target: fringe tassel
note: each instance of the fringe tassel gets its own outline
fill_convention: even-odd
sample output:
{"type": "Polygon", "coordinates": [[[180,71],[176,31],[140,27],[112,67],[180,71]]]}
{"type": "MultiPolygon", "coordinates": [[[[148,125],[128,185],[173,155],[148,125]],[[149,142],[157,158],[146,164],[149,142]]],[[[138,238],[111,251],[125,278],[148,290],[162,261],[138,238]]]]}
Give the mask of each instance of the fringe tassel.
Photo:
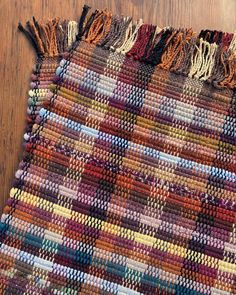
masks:
{"type": "Polygon", "coordinates": [[[119,18],[116,16],[112,16],[111,20],[111,24],[110,29],[106,36],[98,43],[98,45],[104,48],[109,49],[111,47],[113,40],[115,37],[115,31],[117,26],[118,28],[119,18]]]}
{"type": "Polygon", "coordinates": [[[191,68],[188,76],[192,78],[196,78],[204,81],[208,79],[210,77],[214,64],[214,62],[217,46],[215,43],[211,44],[209,42],[205,41],[204,41],[201,37],[199,46],[196,46],[196,51],[191,61],[191,68]]]}
{"type": "Polygon", "coordinates": [[[34,18],[26,23],[25,29],[19,22],[19,30],[24,33],[34,48],[38,56],[57,56],[69,49],[69,53],[77,45],[76,41],[83,40],[87,42],[118,53],[132,57],[135,59],[172,72],[211,83],[216,87],[224,87],[232,89],[236,88],[236,34],[226,33],[218,31],[206,30],[202,30],[198,36],[194,33],[192,29],[174,29],[169,27],[161,29],[157,26],[147,24],[143,24],[143,20],[133,21],[131,17],[120,17],[113,15],[107,10],[97,10],[88,15],[90,7],[85,4],[79,22],[62,20],[58,18],[53,19],[44,24],[40,23],[34,18]]]}
{"type": "MultiPolygon", "coordinates": [[[[233,36],[233,34],[229,33],[224,33],[222,34],[221,43],[228,48],[230,46],[233,36]]],[[[231,49],[229,50],[234,50],[232,49],[231,49]]]]}
{"type": "Polygon", "coordinates": [[[59,18],[52,19],[45,23],[39,23],[33,16],[32,20],[27,22],[25,29],[20,22],[17,28],[25,35],[32,45],[36,52],[39,57],[46,56],[53,57],[61,54],[65,52],[75,41],[80,39],[86,33],[90,26],[93,22],[94,18],[94,14],[92,14],[90,18],[86,19],[90,7],[85,4],[80,18],[79,24],[75,21],[60,20],[59,18]]]}
{"type": "Polygon", "coordinates": [[[97,12],[89,29],[85,39],[88,43],[91,43],[96,45],[109,31],[111,24],[111,13],[109,12],[106,9],[102,11],[97,11],[97,12]]]}
{"type": "Polygon", "coordinates": [[[76,39],[76,37],[78,33],[78,25],[76,21],[69,21],[68,26],[68,30],[67,34],[68,38],[68,45],[69,47],[73,44],[76,39]]]}
{"type": "Polygon", "coordinates": [[[90,9],[91,8],[87,5],[84,5],[82,13],[79,21],[78,28],[78,33],[76,37],[77,42],[85,33],[87,29],[88,23],[92,16],[91,16],[89,20],[87,19],[86,21],[86,18],[90,9]]]}
{"type": "Polygon", "coordinates": [[[219,88],[220,83],[224,80],[225,71],[224,70],[224,62],[225,58],[224,57],[227,51],[227,49],[225,46],[220,45],[217,49],[215,58],[215,62],[213,67],[211,76],[208,80],[208,82],[213,84],[215,87],[219,88]]]}
{"type": "Polygon", "coordinates": [[[121,47],[125,40],[125,33],[129,25],[132,20],[130,17],[123,17],[121,20],[120,25],[120,29],[116,35],[116,39],[111,46],[111,49],[115,51],[119,48],[121,47]]]}
{"type": "Polygon", "coordinates": [[[179,70],[184,58],[186,58],[186,55],[184,49],[186,43],[188,43],[193,35],[193,33],[192,29],[188,29],[190,30],[182,30],[174,32],[167,42],[166,46],[166,50],[163,52],[162,59],[161,58],[162,63],[158,66],[160,67],[167,70],[177,71],[179,70]]]}
{"type": "Polygon", "coordinates": [[[236,88],[236,53],[235,51],[228,56],[222,61],[224,68],[224,77],[225,77],[219,84],[220,86],[225,87],[232,89],[236,88]]]}
{"type": "Polygon", "coordinates": [[[195,46],[197,38],[196,37],[192,37],[189,42],[186,42],[183,47],[183,57],[182,61],[178,67],[179,68],[175,71],[179,74],[181,74],[181,73],[186,76],[188,76],[191,67],[192,57],[193,55],[195,50],[195,46]]]}
{"type": "Polygon", "coordinates": [[[234,33],[230,44],[229,46],[229,50],[234,51],[236,51],[236,33],[234,33]]]}
{"type": "Polygon", "coordinates": [[[124,17],[120,18],[116,16],[112,16],[110,29],[108,33],[105,37],[98,45],[104,47],[104,48],[108,48],[115,51],[115,50],[123,44],[125,37],[125,31],[126,31],[128,27],[130,22],[131,22],[131,18],[129,17],[124,17]]]}
{"type": "Polygon", "coordinates": [[[168,40],[172,34],[173,33],[173,29],[171,28],[165,28],[160,34],[157,39],[157,43],[154,46],[152,51],[149,56],[148,61],[149,62],[153,65],[159,65],[161,62],[162,55],[164,51],[168,40]]]}
{"type": "Polygon", "coordinates": [[[125,54],[130,51],[132,47],[135,43],[138,37],[138,32],[143,23],[142,19],[140,19],[136,22],[132,22],[132,19],[128,26],[125,32],[124,40],[122,45],[116,49],[116,53],[117,52],[124,54],[125,54]]]}
{"type": "Polygon", "coordinates": [[[19,31],[21,31],[26,37],[30,42],[35,50],[37,54],[38,55],[43,54],[40,51],[40,50],[37,43],[31,34],[23,27],[21,23],[19,23],[18,26],[19,31]]]}
{"type": "Polygon", "coordinates": [[[139,28],[138,33],[138,35],[136,41],[130,50],[127,54],[129,56],[133,56],[135,59],[140,60],[141,60],[144,55],[146,48],[147,45],[152,34],[153,33],[155,32],[155,27],[151,25],[148,25],[144,24],[139,28]]]}
{"type": "Polygon", "coordinates": [[[156,43],[158,37],[161,31],[161,30],[157,25],[155,29],[153,32],[147,45],[145,50],[145,54],[142,59],[144,61],[148,61],[149,58],[154,46],[156,43]]]}
{"type": "Polygon", "coordinates": [[[57,34],[56,39],[57,37],[57,42],[58,52],[60,53],[65,52],[68,47],[69,42],[68,41],[68,25],[69,25],[68,21],[64,20],[59,23],[57,30],[57,34]]]}
{"type": "Polygon", "coordinates": [[[49,21],[45,24],[40,24],[36,21],[34,16],[32,21],[28,21],[26,24],[28,31],[19,23],[18,27],[20,31],[24,33],[26,37],[30,40],[34,47],[38,56],[55,56],[63,52],[65,47],[65,43],[67,43],[67,37],[68,35],[66,31],[67,23],[65,22],[59,23],[59,18],[54,19],[49,21]]]}

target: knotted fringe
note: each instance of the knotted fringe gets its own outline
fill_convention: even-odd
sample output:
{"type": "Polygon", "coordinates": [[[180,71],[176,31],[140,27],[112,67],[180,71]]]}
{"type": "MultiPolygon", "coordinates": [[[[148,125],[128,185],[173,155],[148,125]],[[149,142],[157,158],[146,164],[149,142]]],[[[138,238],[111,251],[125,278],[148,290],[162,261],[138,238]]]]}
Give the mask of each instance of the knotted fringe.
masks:
{"type": "Polygon", "coordinates": [[[55,56],[64,52],[72,46],[75,41],[81,40],[130,57],[168,71],[183,75],[210,83],[216,87],[220,88],[224,87],[232,89],[236,87],[236,34],[226,33],[216,31],[202,30],[198,36],[192,29],[183,29],[165,28],[161,29],[157,26],[147,24],[143,24],[142,20],[137,21],[133,21],[131,17],[126,17],[113,15],[107,10],[96,10],[88,17],[89,6],[85,6],[82,13],[79,24],[75,21],[62,21],[57,18],[49,21],[45,24],[40,23],[34,19],[27,22],[25,28],[19,23],[19,28],[26,36],[29,39],[39,56],[55,56]]]}

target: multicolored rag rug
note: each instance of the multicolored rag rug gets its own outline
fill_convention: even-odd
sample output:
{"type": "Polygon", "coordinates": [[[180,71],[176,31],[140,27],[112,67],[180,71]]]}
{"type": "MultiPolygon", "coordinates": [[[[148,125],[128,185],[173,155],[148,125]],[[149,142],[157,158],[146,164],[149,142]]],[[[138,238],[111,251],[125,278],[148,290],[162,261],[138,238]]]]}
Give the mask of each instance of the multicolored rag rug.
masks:
{"type": "Polygon", "coordinates": [[[36,66],[32,75],[29,95],[28,120],[24,141],[25,150],[0,222],[0,294],[131,294],[227,295],[236,294],[236,74],[236,34],[205,30],[197,34],[190,29],[161,28],[125,17],[114,15],[106,10],[90,12],[89,6],[84,6],[79,22],[55,19],[43,24],[34,19],[19,28],[31,42],[38,56],[36,66]]]}

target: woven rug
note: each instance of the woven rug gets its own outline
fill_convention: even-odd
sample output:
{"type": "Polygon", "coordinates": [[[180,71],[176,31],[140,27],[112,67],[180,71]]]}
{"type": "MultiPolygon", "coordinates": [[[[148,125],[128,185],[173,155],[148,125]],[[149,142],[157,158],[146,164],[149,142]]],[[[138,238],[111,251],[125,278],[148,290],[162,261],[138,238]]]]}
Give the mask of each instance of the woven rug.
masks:
{"type": "Polygon", "coordinates": [[[235,224],[236,176],[236,34],[205,30],[197,34],[190,29],[161,28],[127,17],[114,15],[106,10],[92,12],[86,5],[78,22],[55,19],[43,24],[34,19],[19,28],[31,42],[37,54],[37,63],[31,78],[23,158],[19,165],[0,223],[0,294],[187,294],[191,295],[212,294],[228,295],[236,293],[236,228],[235,224]]]}

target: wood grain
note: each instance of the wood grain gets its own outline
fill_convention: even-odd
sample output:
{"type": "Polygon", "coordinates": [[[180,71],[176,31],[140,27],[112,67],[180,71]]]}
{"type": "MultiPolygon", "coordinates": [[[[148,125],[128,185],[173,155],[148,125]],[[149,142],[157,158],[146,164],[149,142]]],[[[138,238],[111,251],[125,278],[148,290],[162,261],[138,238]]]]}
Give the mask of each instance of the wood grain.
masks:
{"type": "MultiPolygon", "coordinates": [[[[25,123],[27,99],[27,92],[29,88],[29,79],[34,61],[35,56],[31,47],[25,39],[17,30],[17,26],[19,19],[23,23],[34,15],[36,18],[45,20],[51,17],[57,16],[76,20],[85,1],[73,0],[1,0],[0,3],[0,214],[8,196],[14,174],[22,155],[22,139],[25,123]]],[[[177,27],[193,27],[194,30],[198,31],[202,28],[217,29],[225,31],[234,31],[236,27],[236,20],[235,16],[236,6],[236,0],[96,0],[88,0],[85,2],[95,8],[102,8],[106,7],[114,13],[127,15],[131,15],[135,18],[142,18],[146,22],[165,26],[169,25],[177,27]]]]}

